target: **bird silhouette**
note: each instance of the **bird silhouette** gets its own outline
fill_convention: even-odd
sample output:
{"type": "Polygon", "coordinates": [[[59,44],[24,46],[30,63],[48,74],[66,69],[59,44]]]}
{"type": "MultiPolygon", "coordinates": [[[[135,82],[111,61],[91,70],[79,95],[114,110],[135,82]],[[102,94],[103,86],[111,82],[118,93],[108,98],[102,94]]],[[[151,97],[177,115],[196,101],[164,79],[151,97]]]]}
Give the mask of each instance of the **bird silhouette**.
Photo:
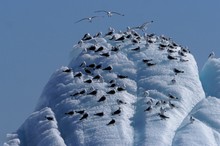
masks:
{"type": "Polygon", "coordinates": [[[101,116],[99,117],[104,116],[104,112],[101,112],[93,114],[96,116],[101,116]]]}
{"type": "Polygon", "coordinates": [[[101,102],[106,100],[106,96],[103,95],[97,102],[101,102]]]}
{"type": "Polygon", "coordinates": [[[70,115],[70,116],[74,115],[74,111],[72,110],[70,111],[65,113],[65,115],[70,115]]]}
{"type": "Polygon", "coordinates": [[[113,112],[112,115],[117,115],[121,113],[121,108],[119,106],[119,109],[113,112]]]}
{"type": "Polygon", "coordinates": [[[81,116],[80,120],[87,119],[88,115],[88,113],[84,113],[82,117],[81,116]]]}
{"type": "Polygon", "coordinates": [[[107,126],[112,125],[114,125],[116,121],[113,119],[107,124],[106,123],[107,126]]]}

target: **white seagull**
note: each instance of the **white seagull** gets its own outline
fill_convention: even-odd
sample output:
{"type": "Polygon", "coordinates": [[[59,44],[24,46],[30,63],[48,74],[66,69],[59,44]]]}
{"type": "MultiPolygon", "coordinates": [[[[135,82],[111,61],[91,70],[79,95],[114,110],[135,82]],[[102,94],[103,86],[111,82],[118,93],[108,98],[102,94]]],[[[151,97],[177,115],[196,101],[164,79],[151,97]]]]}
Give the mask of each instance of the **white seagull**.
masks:
{"type": "Polygon", "coordinates": [[[87,20],[91,23],[94,18],[101,17],[99,16],[91,16],[93,17],[89,17],[83,18],[75,22],[76,23],[86,20],[87,20]]]}
{"type": "Polygon", "coordinates": [[[109,17],[113,16],[115,14],[122,16],[123,16],[125,15],[117,12],[109,11],[101,10],[97,10],[99,11],[95,11],[95,13],[101,12],[105,12],[108,16],[109,17]]]}
{"type": "Polygon", "coordinates": [[[143,31],[144,32],[147,28],[148,25],[154,22],[152,21],[148,22],[146,22],[139,26],[131,28],[132,29],[138,29],[143,31]]]}

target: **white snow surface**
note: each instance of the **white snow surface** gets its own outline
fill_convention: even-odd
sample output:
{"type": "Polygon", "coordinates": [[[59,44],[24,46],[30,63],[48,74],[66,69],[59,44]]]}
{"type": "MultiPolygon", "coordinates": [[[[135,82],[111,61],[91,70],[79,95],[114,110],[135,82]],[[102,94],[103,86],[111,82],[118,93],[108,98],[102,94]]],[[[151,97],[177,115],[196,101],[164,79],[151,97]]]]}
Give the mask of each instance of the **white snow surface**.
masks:
{"type": "Polygon", "coordinates": [[[45,87],[34,112],[27,119],[21,127],[14,133],[7,135],[7,139],[3,146],[215,146],[220,145],[220,100],[215,97],[220,97],[220,72],[220,60],[215,58],[210,58],[205,65],[201,72],[201,77],[199,74],[196,62],[189,50],[179,45],[169,38],[152,34],[146,35],[135,35],[134,31],[127,31],[125,32],[115,32],[111,35],[103,35],[99,37],[94,37],[74,46],[73,55],[73,59],[68,66],[63,66],[54,73],[45,87]],[[97,75],[101,75],[101,79],[97,80],[93,79],[91,83],[85,83],[86,80],[91,79],[97,75]],[[86,119],[79,120],[84,115],[76,112],[82,110],[89,115],[86,119]],[[88,66],[94,62],[96,66],[102,64],[101,68],[97,69],[88,66]],[[175,68],[184,72],[175,74],[173,69],[175,68]],[[112,47],[119,47],[119,52],[112,51],[112,47]],[[101,102],[97,102],[103,95],[107,98],[101,102]],[[111,71],[102,70],[109,66],[113,67],[111,71]],[[108,82],[114,79],[115,87],[108,87],[113,84],[108,82]],[[119,109],[122,111],[118,114],[114,115],[111,114],[119,109]],[[110,52],[109,58],[100,54],[110,52]],[[93,114],[104,112],[104,116],[97,116],[93,114]],[[148,64],[143,62],[143,59],[151,59],[148,64]],[[116,120],[114,124],[107,125],[112,119],[116,120]],[[115,89],[116,94],[108,94],[108,92],[115,89]],[[122,36],[126,38],[122,41],[116,40],[122,36]],[[167,117],[166,119],[161,119],[159,113],[167,117]],[[87,49],[92,46],[95,46],[95,51],[87,49]],[[83,73],[81,77],[75,77],[79,72],[83,73]],[[118,87],[122,87],[125,91],[117,91],[118,87]],[[93,91],[97,91],[97,95],[89,95],[93,91]],[[121,80],[118,75],[127,76],[121,80]],[[83,94],[73,95],[84,90],[83,94]],[[174,57],[174,59],[168,59],[168,55],[174,57]],[[98,51],[98,47],[103,47],[103,50],[98,51]],[[168,96],[178,97],[174,100],[168,96]],[[86,73],[85,68],[92,72],[86,73]],[[189,121],[192,115],[194,121],[189,121]],[[172,108],[169,102],[175,106],[172,108]],[[145,111],[148,107],[152,109],[145,111]],[[67,113],[73,111],[72,115],[67,113]],[[84,62],[84,66],[79,66],[84,62]],[[211,96],[206,98],[206,94],[211,96]],[[136,50],[132,50],[138,47],[140,47],[136,50]],[[119,100],[124,103],[118,103],[119,100]],[[133,41],[135,38],[138,42],[133,41]],[[67,69],[71,69],[68,73],[67,69]]]}

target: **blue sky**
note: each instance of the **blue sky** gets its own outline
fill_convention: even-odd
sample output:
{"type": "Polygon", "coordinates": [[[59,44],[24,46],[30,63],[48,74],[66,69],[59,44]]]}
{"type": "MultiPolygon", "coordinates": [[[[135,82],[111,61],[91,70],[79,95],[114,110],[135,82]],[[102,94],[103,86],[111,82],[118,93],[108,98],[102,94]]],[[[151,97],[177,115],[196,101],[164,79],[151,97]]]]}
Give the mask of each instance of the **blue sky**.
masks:
{"type": "Polygon", "coordinates": [[[74,44],[87,32],[94,34],[99,31],[106,32],[110,26],[118,30],[124,30],[128,26],[136,26],[141,24],[146,21],[154,20],[154,22],[149,28],[148,33],[163,34],[170,37],[179,44],[188,47],[194,55],[198,63],[200,71],[211,51],[215,51],[216,57],[220,55],[219,47],[220,37],[219,38],[220,30],[220,1],[216,0],[205,1],[193,0],[187,0],[181,1],[171,0],[167,1],[161,0],[140,0],[136,1],[130,0],[113,0],[109,1],[95,0],[37,0],[38,1],[22,0],[16,1],[0,0],[0,64],[1,68],[0,81],[1,96],[0,109],[0,143],[4,140],[6,134],[15,131],[33,111],[40,95],[45,85],[54,71],[62,66],[68,65],[70,58],[70,53],[74,44]],[[95,10],[108,10],[117,11],[125,14],[124,17],[117,16],[110,18],[105,18],[97,19],[92,23],[83,22],[75,24],[74,22],[84,17],[96,15],[95,10]]]}

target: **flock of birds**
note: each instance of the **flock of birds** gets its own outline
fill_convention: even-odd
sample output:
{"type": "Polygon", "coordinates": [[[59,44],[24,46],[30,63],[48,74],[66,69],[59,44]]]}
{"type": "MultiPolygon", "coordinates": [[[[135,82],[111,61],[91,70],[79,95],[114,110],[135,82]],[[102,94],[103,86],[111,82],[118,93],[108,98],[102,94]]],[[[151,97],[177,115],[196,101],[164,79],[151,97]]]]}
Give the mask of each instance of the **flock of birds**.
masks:
{"type": "MultiPolygon", "coordinates": [[[[95,11],[95,13],[105,13],[108,17],[112,17],[114,15],[124,16],[125,15],[117,12],[111,11],[101,10],[97,10],[99,11],[95,11]]],[[[105,16],[100,16],[94,15],[96,16],[86,17],[81,19],[75,22],[76,23],[78,23],[82,21],[87,21],[92,22],[93,19],[98,18],[102,18],[105,16]]]]}
{"type": "MultiPolygon", "coordinates": [[[[119,43],[123,43],[126,41],[131,41],[132,45],[137,47],[132,48],[131,51],[136,52],[141,52],[140,42],[144,39],[146,43],[146,47],[152,44],[158,43],[158,39],[159,41],[158,49],[161,51],[168,51],[167,59],[171,61],[171,60],[183,62],[187,62],[187,54],[191,52],[188,49],[177,44],[170,38],[168,38],[162,35],[158,37],[154,34],[148,34],[145,32],[148,25],[154,22],[152,21],[146,22],[139,26],[130,28],[131,27],[127,27],[127,31],[117,33],[114,29],[110,27],[108,32],[104,35],[100,32],[92,36],[87,32],[83,37],[78,43],[76,47],[83,48],[84,52],[92,52],[101,57],[110,57],[112,53],[116,53],[121,51],[120,45],[116,46],[112,46],[110,50],[103,46],[99,46],[96,44],[91,45],[88,47],[83,47],[83,44],[93,41],[100,37],[119,43]],[[140,35],[136,30],[143,32],[143,35],[140,35]]],[[[62,71],[65,73],[72,73],[74,78],[78,78],[82,80],[86,84],[91,84],[98,81],[103,82],[104,80],[103,76],[99,73],[95,75],[94,70],[100,70],[100,72],[112,73],[113,69],[113,65],[104,66],[101,64],[92,63],[88,65],[86,61],[82,61],[78,66],[79,71],[75,71],[75,69],[69,68],[62,71]],[[90,78],[84,79],[84,76],[88,76],[89,74],[90,78]]],[[[164,114],[168,110],[162,106],[167,105],[172,109],[177,107],[173,102],[174,100],[178,100],[178,98],[171,94],[168,95],[168,100],[158,100],[155,104],[152,98],[147,103],[148,107],[143,112],[148,112],[152,111],[154,107],[160,107],[160,111],[157,115],[163,120],[170,118],[164,114]]],[[[117,78],[107,81],[109,90],[97,100],[98,103],[102,103],[106,100],[108,95],[113,95],[119,92],[127,91],[125,85],[121,86],[117,84],[117,80],[122,80],[130,77],[126,75],[117,74],[117,78]]],[[[91,88],[90,90],[84,89],[78,91],[70,95],[70,96],[74,98],[78,96],[98,96],[98,89],[91,88]]],[[[83,110],[71,110],[64,113],[65,115],[70,116],[77,114],[81,115],[79,121],[86,120],[90,115],[86,110],[82,109],[83,110]]],[[[120,99],[115,100],[119,106],[118,109],[112,112],[110,116],[120,115],[122,111],[121,104],[127,104],[126,102],[120,99]]],[[[105,13],[109,17],[116,15],[123,16],[125,15],[117,12],[100,10],[99,11],[95,11],[95,13],[105,13]]],[[[149,67],[157,65],[152,59],[147,59],[145,58],[141,61],[149,67]]],[[[76,23],[83,21],[87,21],[92,22],[93,18],[104,17],[102,16],[93,16],[78,20],[76,23]]],[[[183,74],[184,70],[173,68],[173,72],[176,77],[179,74],[183,74]]],[[[102,112],[93,113],[93,116],[103,117],[105,114],[102,110],[102,112]]],[[[113,125],[116,123],[116,119],[112,118],[106,125],[113,125]]],[[[192,124],[196,120],[191,115],[190,120],[192,124]]],[[[55,120],[50,116],[46,116],[47,120],[55,120]]],[[[175,77],[171,81],[174,85],[176,82],[175,77]]]]}

